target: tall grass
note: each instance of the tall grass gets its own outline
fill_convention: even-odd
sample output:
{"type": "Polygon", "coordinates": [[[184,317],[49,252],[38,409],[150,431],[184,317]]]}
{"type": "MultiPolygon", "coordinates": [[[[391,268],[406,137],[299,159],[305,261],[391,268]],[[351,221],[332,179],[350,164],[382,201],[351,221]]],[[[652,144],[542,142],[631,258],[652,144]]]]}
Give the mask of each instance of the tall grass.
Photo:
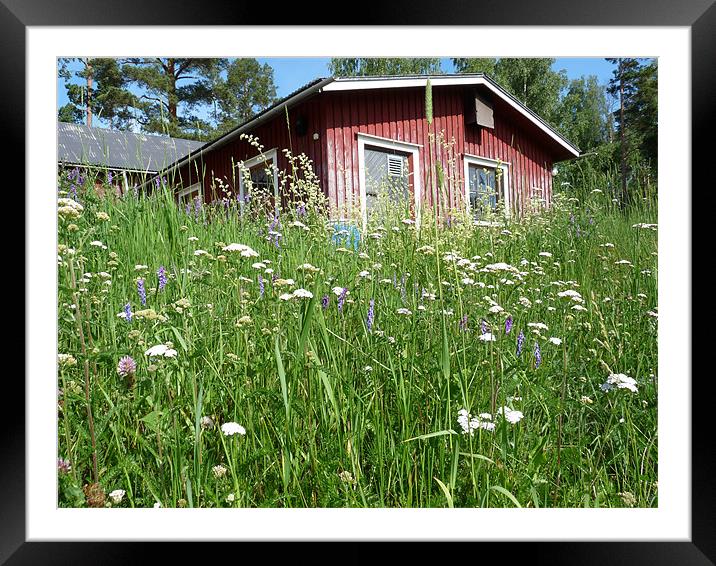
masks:
{"type": "MultiPolygon", "coordinates": [[[[83,210],[73,213],[60,201],[58,276],[59,387],[58,454],[72,466],[59,472],[59,505],[241,507],[490,507],[657,506],[657,275],[655,230],[632,225],[657,222],[655,201],[637,201],[624,211],[601,189],[558,195],[551,210],[497,227],[476,226],[460,215],[446,225],[431,211],[423,211],[420,227],[392,213],[372,220],[358,242],[327,218],[305,160],[283,181],[288,193],[298,195],[274,217],[273,208],[257,197],[242,206],[229,192],[212,206],[177,206],[169,187],[151,194],[98,199],[92,189],[77,191],[83,210]],[[635,378],[638,390],[601,388],[612,373],[635,378]],[[81,488],[97,482],[103,493],[124,489],[122,500],[90,498],[81,488]],[[468,434],[457,420],[461,408],[483,423],[468,434]],[[176,357],[149,357],[144,352],[161,343],[176,351],[176,357]],[[136,371],[122,377],[116,365],[127,354],[136,361],[136,371]],[[233,421],[244,427],[246,434],[224,435],[220,426],[233,421]],[[249,246],[258,258],[223,249],[233,243],[249,246]],[[147,305],[141,305],[136,279],[145,281],[147,305]],[[169,280],[160,290],[156,274],[163,265],[169,280]],[[576,290],[583,302],[557,293],[576,290]],[[374,320],[368,321],[369,301],[374,300],[374,320]],[[521,331],[525,338],[518,356],[516,340],[521,331]],[[132,320],[121,318],[128,302],[132,320]]],[[[59,196],[72,199],[63,176],[59,196]]]]}

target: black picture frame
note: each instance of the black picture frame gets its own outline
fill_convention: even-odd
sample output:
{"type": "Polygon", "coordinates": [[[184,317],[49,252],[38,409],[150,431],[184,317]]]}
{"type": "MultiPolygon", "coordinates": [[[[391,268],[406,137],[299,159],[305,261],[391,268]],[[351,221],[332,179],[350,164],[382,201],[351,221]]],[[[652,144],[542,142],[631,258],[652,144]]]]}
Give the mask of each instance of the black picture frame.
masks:
{"type": "MultiPolygon", "coordinates": [[[[404,0],[381,4],[381,10],[356,11],[353,15],[339,12],[334,3],[315,2],[283,6],[271,15],[271,25],[379,25],[438,25],[685,26],[691,28],[692,82],[692,187],[700,186],[697,176],[713,159],[708,153],[712,146],[716,92],[716,7],[711,0],[633,0],[627,3],[622,0],[533,2],[529,0],[492,0],[469,4],[460,0],[433,2],[423,0],[404,0]]],[[[25,35],[27,26],[114,25],[262,25],[265,10],[256,9],[256,3],[222,0],[182,3],[166,0],[0,0],[0,41],[2,45],[3,123],[6,142],[5,158],[18,172],[25,161],[25,35]]],[[[574,542],[484,543],[477,549],[444,555],[449,560],[486,560],[485,552],[501,554],[505,561],[544,564],[684,564],[704,565],[716,563],[716,469],[711,428],[711,373],[705,373],[692,380],[690,375],[670,377],[692,382],[692,533],[690,542],[574,542]]],[[[0,564],[123,564],[149,561],[153,549],[159,551],[163,562],[216,559],[214,549],[208,552],[186,544],[69,542],[25,542],[25,414],[23,385],[14,377],[20,392],[5,406],[6,412],[0,455],[0,564]],[[193,558],[194,551],[202,553],[202,558],[193,558]]],[[[332,560],[363,562],[377,554],[370,543],[351,543],[349,548],[322,545],[319,551],[292,544],[283,546],[278,553],[314,563],[323,555],[332,560]]],[[[692,327],[692,352],[704,351],[706,336],[692,327]]],[[[272,562],[280,559],[274,549],[266,558],[272,562]]],[[[243,549],[234,559],[248,559],[250,555],[243,549]]],[[[24,200],[27,204],[31,187],[25,187],[24,200]]],[[[712,191],[713,180],[703,186],[712,191]]],[[[12,394],[6,381],[5,396],[12,394]]]]}

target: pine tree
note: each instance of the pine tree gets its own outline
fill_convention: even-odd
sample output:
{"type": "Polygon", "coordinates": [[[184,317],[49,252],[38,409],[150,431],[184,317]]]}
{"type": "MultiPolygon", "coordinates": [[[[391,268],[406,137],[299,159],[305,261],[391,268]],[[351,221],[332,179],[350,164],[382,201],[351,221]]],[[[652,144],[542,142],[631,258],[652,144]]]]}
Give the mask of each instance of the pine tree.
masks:
{"type": "MultiPolygon", "coordinates": [[[[615,113],[616,125],[619,138],[621,193],[621,204],[625,205],[628,199],[628,189],[629,161],[640,156],[639,147],[641,143],[639,136],[643,131],[649,131],[648,124],[652,117],[655,129],[656,116],[640,115],[647,107],[639,103],[644,100],[645,94],[639,92],[646,85],[648,73],[644,72],[638,59],[630,58],[608,58],[607,60],[616,66],[607,89],[608,93],[617,98],[620,107],[615,113]]],[[[656,101],[654,100],[653,112],[656,112],[656,101]]]]}
{"type": "Polygon", "coordinates": [[[119,129],[128,129],[132,120],[132,107],[135,102],[134,96],[128,89],[128,83],[122,72],[119,60],[110,58],[61,58],[59,61],[58,76],[64,79],[69,101],[58,113],[58,119],[93,126],[93,118],[97,117],[108,122],[110,126],[119,129]],[[80,78],[80,83],[72,82],[80,78]]]}
{"type": "Polygon", "coordinates": [[[144,131],[154,133],[161,133],[175,137],[201,137],[201,131],[209,128],[207,123],[190,114],[190,110],[210,101],[206,89],[196,87],[196,83],[206,79],[220,63],[218,59],[206,58],[132,58],[126,61],[123,67],[124,75],[143,92],[138,98],[137,107],[141,113],[139,120],[144,131]],[[179,112],[182,107],[186,107],[187,112],[179,112]]]}

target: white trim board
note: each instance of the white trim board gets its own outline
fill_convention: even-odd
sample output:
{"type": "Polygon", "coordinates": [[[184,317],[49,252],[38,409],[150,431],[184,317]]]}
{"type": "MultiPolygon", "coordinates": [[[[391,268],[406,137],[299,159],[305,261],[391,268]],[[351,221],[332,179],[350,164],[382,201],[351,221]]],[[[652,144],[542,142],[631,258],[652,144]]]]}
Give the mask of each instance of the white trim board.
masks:
{"type": "Polygon", "coordinates": [[[509,163],[496,160],[489,158],[467,154],[463,154],[464,188],[467,214],[473,214],[470,209],[469,188],[469,165],[475,165],[485,167],[495,168],[499,167],[502,171],[503,183],[502,181],[505,215],[509,220],[511,213],[509,163]]]}
{"type": "Polygon", "coordinates": [[[490,80],[482,76],[445,77],[435,76],[426,76],[422,77],[394,78],[337,78],[322,88],[324,92],[393,88],[426,87],[429,78],[432,87],[462,85],[480,85],[484,86],[539,128],[545,133],[576,157],[580,155],[578,150],[555,132],[531,111],[515,100],[490,80]]]}
{"type": "Polygon", "coordinates": [[[273,172],[275,207],[276,213],[278,213],[279,201],[278,202],[279,193],[277,157],[278,153],[277,148],[273,148],[245,161],[238,162],[235,166],[238,171],[239,189],[239,198],[240,208],[242,212],[245,203],[244,194],[245,181],[244,179],[243,170],[249,170],[253,167],[268,161],[269,165],[273,172]]]}
{"type": "Polygon", "coordinates": [[[365,168],[365,149],[366,145],[380,148],[397,150],[411,155],[413,164],[412,181],[415,204],[415,216],[416,226],[420,225],[420,209],[422,188],[420,166],[420,148],[421,146],[387,138],[380,137],[368,134],[357,133],[358,149],[359,182],[361,215],[363,223],[363,230],[365,233],[367,226],[367,202],[365,168]]]}
{"type": "Polygon", "coordinates": [[[197,182],[185,188],[180,189],[178,193],[178,197],[180,198],[184,196],[188,195],[195,191],[198,191],[200,196],[202,195],[202,182],[197,182]]]}

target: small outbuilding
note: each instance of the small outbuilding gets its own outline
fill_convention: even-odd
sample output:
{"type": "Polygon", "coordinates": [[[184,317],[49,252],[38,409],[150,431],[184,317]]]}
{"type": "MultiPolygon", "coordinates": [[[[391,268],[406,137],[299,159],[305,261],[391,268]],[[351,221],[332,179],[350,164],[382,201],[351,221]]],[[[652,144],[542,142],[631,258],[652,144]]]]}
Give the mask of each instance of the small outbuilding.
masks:
{"type": "Polygon", "coordinates": [[[163,169],[180,159],[203,146],[204,142],[157,135],[151,135],[122,131],[118,131],[78,124],[59,122],[57,126],[58,144],[58,168],[61,173],[69,174],[72,179],[86,178],[90,171],[98,188],[104,183],[114,186],[117,192],[123,193],[135,186],[140,186],[163,169]]]}
{"type": "Polygon", "coordinates": [[[484,74],[424,76],[332,77],[313,81],[231,131],[172,164],[159,174],[169,177],[178,187],[178,199],[185,200],[199,197],[206,203],[222,197],[218,187],[226,188],[240,199],[247,198],[246,176],[250,176],[253,186],[269,187],[280,200],[278,172],[290,167],[283,150],[289,149],[294,156],[303,153],[312,161],[314,171],[335,216],[362,217],[364,222],[385,186],[399,187],[389,196],[405,196],[417,221],[424,205],[464,207],[479,221],[488,207],[504,211],[506,215],[519,214],[535,205],[550,206],[553,192],[553,169],[556,163],[579,156],[579,149],[545,121],[484,74]],[[428,123],[426,108],[426,86],[430,80],[433,122],[428,123]],[[260,155],[246,135],[256,137],[264,148],[260,155]],[[442,190],[437,190],[436,169],[441,169],[442,190]]]}

